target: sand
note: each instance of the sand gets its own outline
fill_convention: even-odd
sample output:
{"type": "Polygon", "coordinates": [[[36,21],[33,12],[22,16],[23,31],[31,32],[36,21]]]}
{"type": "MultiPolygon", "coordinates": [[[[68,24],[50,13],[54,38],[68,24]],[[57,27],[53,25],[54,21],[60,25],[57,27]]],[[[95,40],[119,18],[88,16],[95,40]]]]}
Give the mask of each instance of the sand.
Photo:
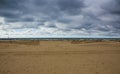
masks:
{"type": "Polygon", "coordinates": [[[120,74],[120,42],[114,41],[69,41],[63,40],[65,41],[0,41],[0,74],[120,74]]]}

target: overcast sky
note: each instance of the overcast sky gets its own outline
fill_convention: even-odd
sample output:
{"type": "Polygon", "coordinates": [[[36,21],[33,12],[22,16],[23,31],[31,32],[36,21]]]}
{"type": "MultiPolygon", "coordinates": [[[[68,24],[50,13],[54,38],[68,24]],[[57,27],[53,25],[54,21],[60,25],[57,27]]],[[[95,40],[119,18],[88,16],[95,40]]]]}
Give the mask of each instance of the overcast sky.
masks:
{"type": "Polygon", "coordinates": [[[0,0],[0,35],[1,39],[3,36],[4,38],[9,36],[10,37],[120,37],[120,0],[0,0]]]}

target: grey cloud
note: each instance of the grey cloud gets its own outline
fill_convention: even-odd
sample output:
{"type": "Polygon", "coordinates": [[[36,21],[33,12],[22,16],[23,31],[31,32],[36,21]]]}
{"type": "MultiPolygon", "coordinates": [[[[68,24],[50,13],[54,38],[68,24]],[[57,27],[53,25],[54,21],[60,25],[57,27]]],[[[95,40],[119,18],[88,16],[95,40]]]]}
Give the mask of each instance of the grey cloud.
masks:
{"type": "Polygon", "coordinates": [[[16,11],[12,11],[4,10],[5,11],[0,10],[0,16],[4,17],[5,18],[16,18],[20,17],[20,13],[14,12],[16,11]]]}
{"type": "Polygon", "coordinates": [[[120,17],[120,0],[110,0],[109,2],[104,5],[103,4],[103,9],[105,9],[106,13],[104,16],[107,15],[109,15],[105,17],[108,17],[106,18],[111,20],[109,21],[105,21],[103,22],[108,22],[106,23],[112,26],[112,29],[111,29],[114,33],[117,32],[115,33],[120,34],[120,19],[119,21],[120,17]]]}
{"type": "Polygon", "coordinates": [[[69,24],[70,24],[72,20],[71,19],[59,18],[58,17],[57,22],[59,22],[69,24]]]}
{"type": "Polygon", "coordinates": [[[5,20],[7,20],[12,21],[10,22],[14,21],[13,22],[20,20],[19,17],[20,19],[21,15],[22,17],[25,11],[25,4],[24,6],[25,0],[19,0],[21,1],[15,0],[0,0],[0,16],[5,18],[5,20]],[[10,19],[11,19],[12,20],[10,20],[10,19]]]}
{"type": "Polygon", "coordinates": [[[21,1],[15,0],[0,0],[0,12],[7,12],[5,13],[9,12],[9,11],[14,13],[14,11],[17,12],[15,11],[23,10],[25,7],[24,2],[25,4],[25,0],[19,0],[21,1]]]}
{"type": "MultiPolygon", "coordinates": [[[[9,18],[16,19],[20,20],[18,19],[21,18],[21,17],[26,15],[33,16],[37,16],[37,18],[42,18],[47,17],[46,21],[47,19],[52,20],[54,20],[63,15],[66,13],[67,14],[74,15],[72,14],[77,14],[79,13],[80,15],[80,12],[84,4],[83,4],[82,0],[58,0],[54,1],[56,0],[48,0],[50,1],[46,0],[23,0],[17,1],[19,0],[1,0],[0,3],[0,16],[7,18],[5,19],[9,18]]],[[[16,21],[17,23],[17,20],[14,20],[14,22],[16,21]]]]}
{"type": "Polygon", "coordinates": [[[81,0],[59,0],[58,3],[59,8],[60,10],[65,12],[66,13],[71,15],[80,14],[81,10],[84,6],[83,1],[81,0]]]}
{"type": "Polygon", "coordinates": [[[104,5],[104,8],[109,12],[112,14],[117,14],[115,15],[120,14],[120,0],[111,0],[109,4],[108,2],[108,6],[104,5]]]}
{"type": "MultiPolygon", "coordinates": [[[[13,23],[13,24],[17,23],[21,23],[21,26],[14,27],[12,27],[16,29],[19,28],[35,28],[35,29],[42,26],[42,27],[49,28],[54,28],[60,31],[62,31],[66,33],[71,31],[73,30],[77,32],[77,31],[85,31],[87,34],[93,32],[93,33],[97,32],[102,34],[97,34],[99,35],[103,34],[104,35],[119,35],[120,33],[120,1],[118,0],[102,0],[98,1],[94,0],[19,0],[21,1],[15,0],[0,0],[0,16],[4,18],[5,18],[5,23],[13,23]],[[95,32],[92,31],[94,30],[95,32]]],[[[75,33],[77,34],[79,33],[75,33]]]]}
{"type": "Polygon", "coordinates": [[[34,18],[30,18],[29,17],[25,18],[7,18],[6,17],[5,22],[9,23],[12,22],[34,22],[35,21],[34,18]]]}
{"type": "Polygon", "coordinates": [[[10,9],[14,10],[19,9],[17,8],[22,9],[23,5],[23,2],[26,0],[19,0],[21,1],[15,0],[0,0],[0,7],[1,9],[5,9],[12,10],[10,9]]]}

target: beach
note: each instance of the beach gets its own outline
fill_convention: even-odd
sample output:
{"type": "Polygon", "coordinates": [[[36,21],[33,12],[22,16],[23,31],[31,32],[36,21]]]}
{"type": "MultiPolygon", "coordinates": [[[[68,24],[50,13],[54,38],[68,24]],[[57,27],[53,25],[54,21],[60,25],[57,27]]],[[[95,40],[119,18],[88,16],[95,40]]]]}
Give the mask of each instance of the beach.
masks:
{"type": "Polygon", "coordinates": [[[118,41],[111,41],[107,40],[101,41],[88,40],[84,41],[80,40],[42,40],[8,40],[2,41],[1,39],[0,44],[0,74],[120,74],[120,42],[118,41]]]}

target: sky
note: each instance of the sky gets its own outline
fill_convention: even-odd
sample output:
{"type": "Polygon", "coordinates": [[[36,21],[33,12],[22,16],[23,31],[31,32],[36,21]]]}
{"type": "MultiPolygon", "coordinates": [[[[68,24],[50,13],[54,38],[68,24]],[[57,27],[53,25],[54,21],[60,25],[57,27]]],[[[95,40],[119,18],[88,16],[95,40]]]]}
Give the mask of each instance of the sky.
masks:
{"type": "Polygon", "coordinates": [[[0,38],[9,38],[7,37],[14,38],[22,38],[39,37],[37,38],[46,37],[91,37],[116,37],[120,38],[120,0],[0,0],[0,38]]]}

